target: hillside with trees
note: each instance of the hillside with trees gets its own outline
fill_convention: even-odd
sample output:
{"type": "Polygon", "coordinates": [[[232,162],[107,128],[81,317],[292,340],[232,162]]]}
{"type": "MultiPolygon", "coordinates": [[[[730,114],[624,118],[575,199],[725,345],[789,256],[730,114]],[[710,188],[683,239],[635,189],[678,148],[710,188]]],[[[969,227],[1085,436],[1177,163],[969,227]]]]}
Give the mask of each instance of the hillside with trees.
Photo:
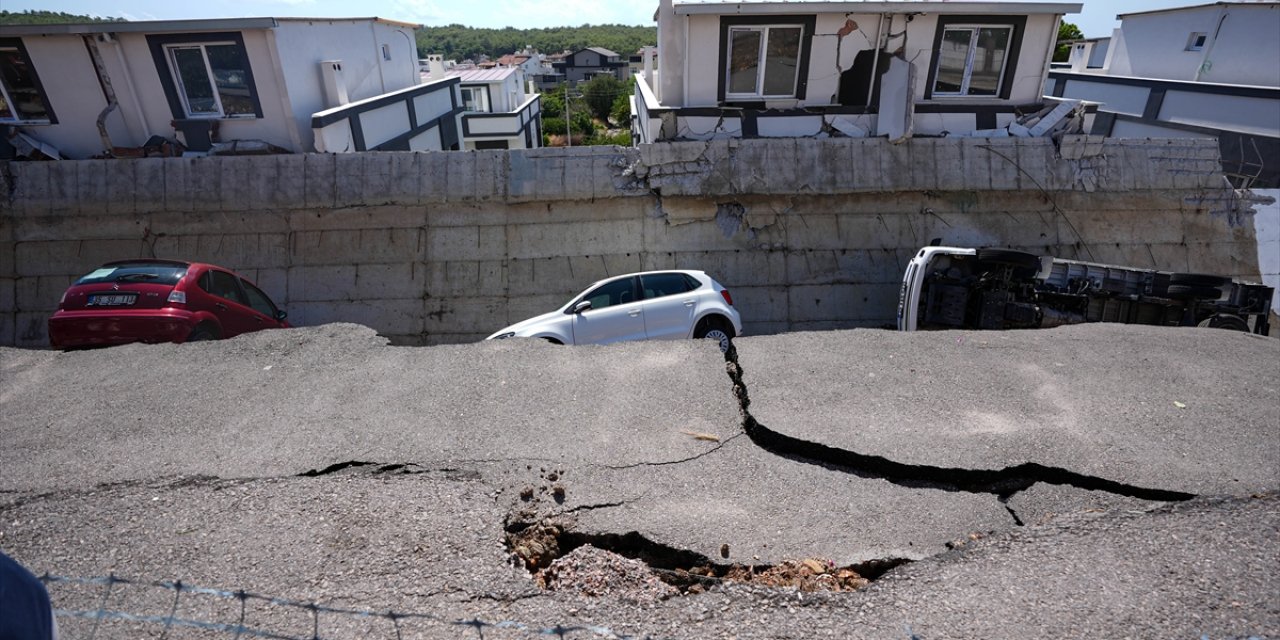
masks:
{"type": "MultiPolygon", "coordinates": [[[[656,45],[656,27],[616,25],[589,25],[532,29],[505,28],[501,29],[472,28],[459,24],[423,27],[416,33],[419,58],[431,53],[442,54],[445,58],[454,60],[477,59],[482,55],[494,58],[531,46],[544,53],[556,53],[566,50],[577,50],[587,47],[603,47],[627,57],[645,45],[656,45]]],[[[111,17],[101,18],[62,12],[25,10],[20,12],[0,10],[0,24],[51,24],[101,22],[125,22],[123,18],[111,17]]]]}
{"type": "Polygon", "coordinates": [[[49,11],[36,11],[28,10],[20,12],[13,12],[0,10],[0,24],[14,25],[37,24],[58,24],[100,22],[125,22],[123,18],[108,17],[103,18],[49,11]]]}
{"type": "Polygon", "coordinates": [[[656,27],[613,25],[590,25],[533,29],[518,29],[509,27],[501,29],[473,28],[458,24],[445,26],[425,27],[417,32],[417,44],[420,57],[433,53],[455,60],[476,59],[483,55],[494,58],[531,46],[543,53],[556,53],[566,50],[577,50],[587,47],[603,47],[627,57],[645,45],[657,45],[656,27]]]}

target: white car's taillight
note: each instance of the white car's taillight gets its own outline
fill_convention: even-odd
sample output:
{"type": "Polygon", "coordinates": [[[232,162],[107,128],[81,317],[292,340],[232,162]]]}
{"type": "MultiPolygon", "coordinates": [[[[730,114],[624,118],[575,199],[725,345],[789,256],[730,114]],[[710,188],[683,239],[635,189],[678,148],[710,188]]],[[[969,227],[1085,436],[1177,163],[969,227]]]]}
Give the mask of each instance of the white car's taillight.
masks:
{"type": "Polygon", "coordinates": [[[726,302],[729,306],[733,306],[733,302],[730,294],[726,288],[720,292],[722,296],[726,302]]]}
{"type": "Polygon", "coordinates": [[[185,304],[187,301],[186,296],[184,291],[174,290],[169,295],[167,299],[168,303],[185,304]]]}

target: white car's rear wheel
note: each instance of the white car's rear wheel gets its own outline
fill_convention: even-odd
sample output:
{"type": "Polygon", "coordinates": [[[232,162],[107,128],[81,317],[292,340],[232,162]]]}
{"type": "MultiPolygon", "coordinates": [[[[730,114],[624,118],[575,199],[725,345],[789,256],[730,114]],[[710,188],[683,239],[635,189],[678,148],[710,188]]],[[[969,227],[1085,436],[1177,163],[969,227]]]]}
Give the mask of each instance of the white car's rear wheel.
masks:
{"type": "Polygon", "coordinates": [[[709,319],[702,322],[699,326],[694,335],[695,339],[711,339],[717,341],[722,352],[727,352],[729,348],[732,335],[732,330],[725,329],[723,326],[723,321],[716,319],[709,319]]]}

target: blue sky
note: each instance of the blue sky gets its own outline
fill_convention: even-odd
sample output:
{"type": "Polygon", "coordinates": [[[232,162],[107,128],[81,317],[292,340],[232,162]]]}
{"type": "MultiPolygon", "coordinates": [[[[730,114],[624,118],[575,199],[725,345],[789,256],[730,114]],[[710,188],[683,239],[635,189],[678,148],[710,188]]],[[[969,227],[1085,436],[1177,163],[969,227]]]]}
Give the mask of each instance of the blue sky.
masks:
{"type": "MultiPolygon", "coordinates": [[[[658,3],[654,0],[363,0],[357,3],[350,0],[203,0],[199,2],[176,2],[172,0],[4,0],[0,6],[7,11],[46,10],[140,20],[158,20],[229,17],[273,16],[338,17],[373,16],[434,26],[456,23],[474,27],[498,28],[509,26],[532,28],[611,23],[649,26],[658,3]]],[[[1066,16],[1067,20],[1080,26],[1085,35],[1092,37],[1110,35],[1117,14],[1209,2],[1211,0],[1085,0],[1082,13],[1066,16]]]]}

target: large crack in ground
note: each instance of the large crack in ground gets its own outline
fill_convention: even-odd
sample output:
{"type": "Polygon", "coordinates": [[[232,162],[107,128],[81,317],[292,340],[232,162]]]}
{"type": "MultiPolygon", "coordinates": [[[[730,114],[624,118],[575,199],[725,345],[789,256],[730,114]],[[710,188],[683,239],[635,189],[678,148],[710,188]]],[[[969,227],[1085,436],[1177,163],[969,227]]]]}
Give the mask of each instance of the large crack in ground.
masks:
{"type": "MultiPolygon", "coordinates": [[[[586,504],[565,508],[567,487],[564,468],[553,466],[538,467],[525,463],[526,471],[537,473],[538,481],[525,484],[512,493],[519,500],[502,520],[503,542],[513,563],[529,572],[537,584],[546,590],[580,590],[592,595],[604,595],[599,586],[607,583],[607,592],[630,598],[662,598],[702,592],[715,585],[727,582],[794,588],[804,592],[857,590],[909,559],[896,558],[839,566],[827,559],[814,557],[771,563],[721,563],[699,553],[654,541],[635,531],[623,533],[590,533],[576,530],[578,513],[626,506],[626,501],[586,504]],[[645,586],[645,579],[664,583],[666,592],[645,586]]],[[[392,463],[350,460],[295,474],[307,478],[347,473],[382,475],[410,475],[442,471],[449,480],[480,480],[479,472],[451,467],[436,468],[416,463],[392,463]]],[[[722,547],[721,554],[725,559],[731,554],[727,544],[722,547]]]]}
{"type": "MultiPolygon", "coordinates": [[[[604,551],[639,562],[661,581],[674,588],[673,594],[698,594],[712,586],[727,582],[743,583],[774,587],[791,587],[803,591],[851,591],[864,587],[893,568],[910,561],[903,559],[877,560],[847,566],[837,566],[829,560],[814,558],[789,560],[776,564],[718,563],[701,554],[656,542],[634,531],[622,534],[606,533],[587,533],[574,530],[575,522],[569,515],[557,515],[531,522],[508,517],[504,524],[505,542],[514,562],[529,571],[542,588],[555,589],[564,572],[564,561],[577,551],[587,547],[604,551]]],[[[626,572],[613,568],[606,570],[619,575],[626,572]]],[[[726,547],[721,555],[729,555],[726,547]]]]}
{"type": "MultiPolygon", "coordinates": [[[[577,512],[622,507],[626,501],[581,505],[565,510],[564,470],[540,468],[540,488],[527,485],[519,491],[520,501],[503,520],[503,541],[513,562],[529,572],[544,589],[585,588],[585,582],[598,581],[602,571],[633,596],[641,591],[660,598],[678,594],[696,594],[723,582],[794,588],[803,591],[849,591],[862,588],[894,568],[911,561],[904,558],[885,558],[842,567],[822,558],[789,559],[775,564],[720,563],[705,555],[654,541],[635,531],[624,533],[592,533],[575,530],[577,512]],[[654,591],[643,583],[655,575],[670,591],[654,591]],[[543,498],[555,502],[550,513],[536,508],[543,498]],[[640,563],[630,569],[618,562],[640,563]]],[[[732,344],[725,354],[725,365],[739,409],[743,433],[758,447],[779,457],[865,478],[881,480],[909,488],[989,494],[1000,500],[1018,527],[1025,523],[1008,503],[1013,496],[1039,483],[1067,486],[1152,501],[1171,502],[1193,499],[1194,494],[1137,486],[1036,463],[1026,463],[994,471],[909,464],[796,438],[767,428],[750,414],[750,399],[736,348],[732,344]]],[[[360,468],[374,474],[413,474],[427,471],[415,463],[391,464],[352,460],[298,474],[310,478],[360,468]]],[[[614,469],[684,463],[718,451],[723,442],[710,450],[687,459],[607,468],[614,469]]],[[[953,549],[981,536],[972,533],[969,538],[946,544],[953,549]]],[[[723,558],[730,557],[727,545],[720,550],[723,558]]]]}
{"type": "MultiPolygon", "coordinates": [[[[812,464],[870,479],[879,479],[910,488],[925,488],[948,491],[993,494],[1006,504],[1010,497],[1038,483],[1069,486],[1147,500],[1164,502],[1183,501],[1196,497],[1189,493],[1137,486],[1036,463],[1026,463],[996,470],[981,470],[900,463],[880,456],[863,454],[797,438],[775,431],[758,422],[749,412],[750,400],[735,346],[731,346],[725,355],[727,369],[740,410],[743,430],[753,443],[765,450],[791,460],[812,464]]],[[[1022,521],[1009,509],[1020,526],[1022,521]]]]}

